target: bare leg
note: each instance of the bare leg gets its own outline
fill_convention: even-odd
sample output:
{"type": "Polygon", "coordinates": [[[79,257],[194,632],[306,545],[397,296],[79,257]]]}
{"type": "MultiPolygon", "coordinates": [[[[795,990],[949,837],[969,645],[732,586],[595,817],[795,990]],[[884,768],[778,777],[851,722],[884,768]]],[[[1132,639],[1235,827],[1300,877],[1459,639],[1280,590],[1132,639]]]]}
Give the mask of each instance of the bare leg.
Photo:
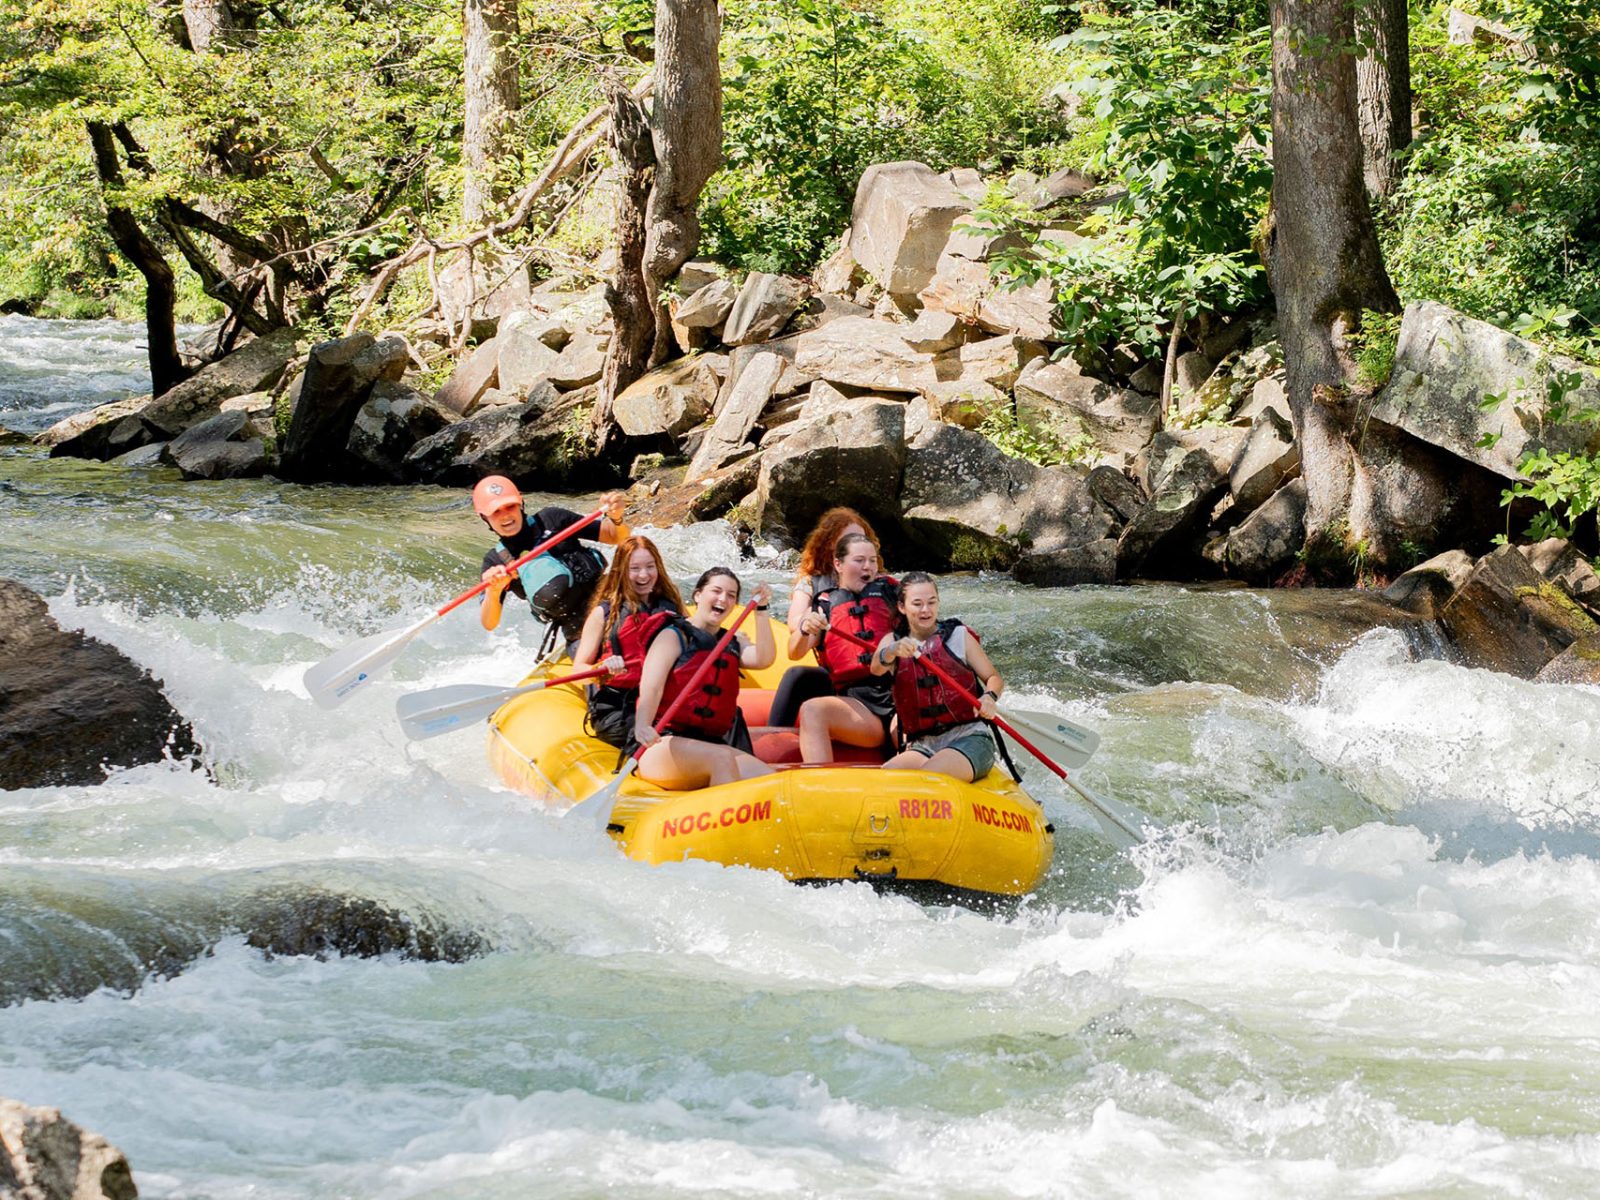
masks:
{"type": "Polygon", "coordinates": [[[690,790],[772,773],[772,768],[751,756],[727,746],[696,741],[690,738],[666,737],[648,749],[641,758],[638,773],[641,778],[669,790],[690,790]]]}
{"type": "Polygon", "coordinates": [[[799,739],[803,762],[824,763],[833,761],[832,741],[837,740],[852,746],[871,748],[882,745],[885,739],[883,722],[858,700],[834,696],[808,700],[801,706],[799,718],[799,739]]]}
{"type": "Polygon", "coordinates": [[[973,766],[964,755],[953,749],[944,749],[929,757],[911,749],[895,756],[884,764],[885,769],[915,769],[945,774],[964,782],[971,782],[973,778],[973,766]]]}

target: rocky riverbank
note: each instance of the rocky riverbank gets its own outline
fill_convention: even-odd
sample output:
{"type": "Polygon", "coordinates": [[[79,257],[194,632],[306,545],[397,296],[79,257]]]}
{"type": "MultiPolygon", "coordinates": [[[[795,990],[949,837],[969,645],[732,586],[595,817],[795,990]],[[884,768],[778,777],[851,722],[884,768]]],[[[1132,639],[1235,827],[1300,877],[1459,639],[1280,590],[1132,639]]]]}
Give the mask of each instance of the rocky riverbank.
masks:
{"type": "Polygon", "coordinates": [[[102,1136],[82,1129],[55,1108],[33,1107],[0,1096],[0,1196],[20,1200],[136,1200],[138,1193],[126,1156],[102,1136]]]}
{"type": "MultiPolygon", "coordinates": [[[[1055,329],[1049,281],[1008,288],[995,281],[990,261],[1015,241],[969,224],[990,183],[971,170],[937,174],[917,162],[873,166],[860,180],[850,229],[809,279],[755,273],[736,280],[712,262],[687,264],[670,301],[679,353],[616,396],[617,447],[603,461],[590,450],[589,423],[611,330],[603,287],[519,278],[473,303],[475,344],[438,388],[424,389],[419,346],[449,340],[440,322],[309,345],[287,330],[258,339],[155,400],[126,400],[62,422],[37,439],[55,454],[178,467],[188,477],[211,479],[265,473],[302,481],[428,482],[461,487],[492,471],[547,490],[593,488],[631,477],[642,512],[662,520],[726,518],[779,545],[796,543],[822,509],[838,502],[861,507],[890,542],[894,561],[960,569],[1012,569],[1019,580],[1050,585],[1153,579],[1230,578],[1261,585],[1295,581],[1304,537],[1305,491],[1271,314],[1193,323],[1164,363],[1112,345],[1085,364],[1064,353],[1055,329]],[[1171,406],[1158,397],[1170,370],[1171,406]]],[[[1593,451],[1600,434],[1574,413],[1600,401],[1600,373],[1426,301],[1406,309],[1387,382],[1367,395],[1354,505],[1380,517],[1386,545],[1363,548],[1374,562],[1404,564],[1454,547],[1481,554],[1506,524],[1500,498],[1528,449],[1593,451]]],[[[1089,236],[1094,181],[1067,171],[1008,182],[1014,201],[1033,207],[1044,235],[1070,244],[1089,236]]]]}

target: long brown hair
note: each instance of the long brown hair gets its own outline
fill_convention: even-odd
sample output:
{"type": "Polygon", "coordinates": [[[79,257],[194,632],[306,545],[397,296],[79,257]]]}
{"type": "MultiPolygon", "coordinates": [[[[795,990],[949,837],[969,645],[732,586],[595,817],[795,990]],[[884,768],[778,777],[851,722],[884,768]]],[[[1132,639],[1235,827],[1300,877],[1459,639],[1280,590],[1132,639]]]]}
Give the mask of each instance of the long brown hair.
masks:
{"type": "Polygon", "coordinates": [[[860,526],[867,538],[881,550],[881,543],[868,521],[854,509],[846,507],[835,507],[823,513],[802,549],[797,577],[801,579],[832,574],[835,553],[838,541],[847,527],[853,524],[860,526]]]}
{"type": "Polygon", "coordinates": [[[604,575],[596,588],[595,604],[607,604],[607,615],[601,636],[603,641],[609,637],[623,617],[646,606],[658,599],[666,599],[680,616],[684,614],[684,606],[679,592],[668,573],[658,548],[648,537],[634,534],[619,544],[604,575]],[[654,560],[657,570],[657,580],[650,594],[644,598],[644,606],[630,599],[631,588],[627,573],[632,554],[641,549],[648,551],[654,560]]]}

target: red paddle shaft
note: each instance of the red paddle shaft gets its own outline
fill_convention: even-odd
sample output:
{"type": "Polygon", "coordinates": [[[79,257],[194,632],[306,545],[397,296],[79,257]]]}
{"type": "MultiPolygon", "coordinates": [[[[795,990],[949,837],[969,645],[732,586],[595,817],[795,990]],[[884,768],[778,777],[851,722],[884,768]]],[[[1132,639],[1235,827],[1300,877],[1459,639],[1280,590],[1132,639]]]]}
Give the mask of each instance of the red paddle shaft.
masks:
{"type": "MultiPolygon", "coordinates": [[[[718,641],[713,649],[674,700],[665,713],[656,720],[654,727],[658,733],[666,727],[688,701],[722,652],[732,640],[739,627],[756,607],[757,601],[753,599],[744,606],[737,618],[718,641]]],[[[633,754],[634,759],[641,758],[647,747],[641,746],[633,754]]]]}
{"type": "MultiPolygon", "coordinates": [[[[506,567],[508,573],[514,573],[520,566],[576,534],[592,522],[604,515],[605,509],[599,509],[548,539],[516,559],[506,567]]],[[[477,585],[450,601],[436,611],[436,616],[442,616],[486,590],[491,584],[491,580],[483,580],[477,585]]]]}

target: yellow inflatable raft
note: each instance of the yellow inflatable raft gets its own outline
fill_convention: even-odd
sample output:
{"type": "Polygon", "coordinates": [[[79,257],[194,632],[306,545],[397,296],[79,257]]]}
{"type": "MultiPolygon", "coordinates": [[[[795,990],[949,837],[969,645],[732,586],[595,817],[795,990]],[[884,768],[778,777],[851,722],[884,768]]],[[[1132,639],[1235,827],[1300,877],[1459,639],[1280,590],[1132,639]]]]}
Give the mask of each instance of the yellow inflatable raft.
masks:
{"type": "MultiPolygon", "coordinates": [[[[1026,894],[1038,884],[1052,860],[1053,832],[1039,805],[1018,787],[1001,765],[971,785],[933,772],[878,769],[879,756],[838,746],[839,764],[801,766],[795,732],[765,725],[774,689],[788,665],[781,654],[773,668],[743,673],[740,700],[758,756],[780,768],[769,776],[688,792],[669,792],[633,776],[623,786],[611,816],[610,831],[629,857],[652,864],[697,859],[776,870],[797,883],[860,880],[927,898],[974,902],[1026,894]]],[[[564,685],[516,697],[491,716],[488,752],[492,767],[506,784],[549,804],[564,807],[580,802],[614,778],[619,751],[584,732],[586,697],[582,685],[564,685]]],[[[527,682],[567,672],[565,663],[530,674],[527,682]]],[[[788,631],[773,622],[780,648],[788,631]]]]}

